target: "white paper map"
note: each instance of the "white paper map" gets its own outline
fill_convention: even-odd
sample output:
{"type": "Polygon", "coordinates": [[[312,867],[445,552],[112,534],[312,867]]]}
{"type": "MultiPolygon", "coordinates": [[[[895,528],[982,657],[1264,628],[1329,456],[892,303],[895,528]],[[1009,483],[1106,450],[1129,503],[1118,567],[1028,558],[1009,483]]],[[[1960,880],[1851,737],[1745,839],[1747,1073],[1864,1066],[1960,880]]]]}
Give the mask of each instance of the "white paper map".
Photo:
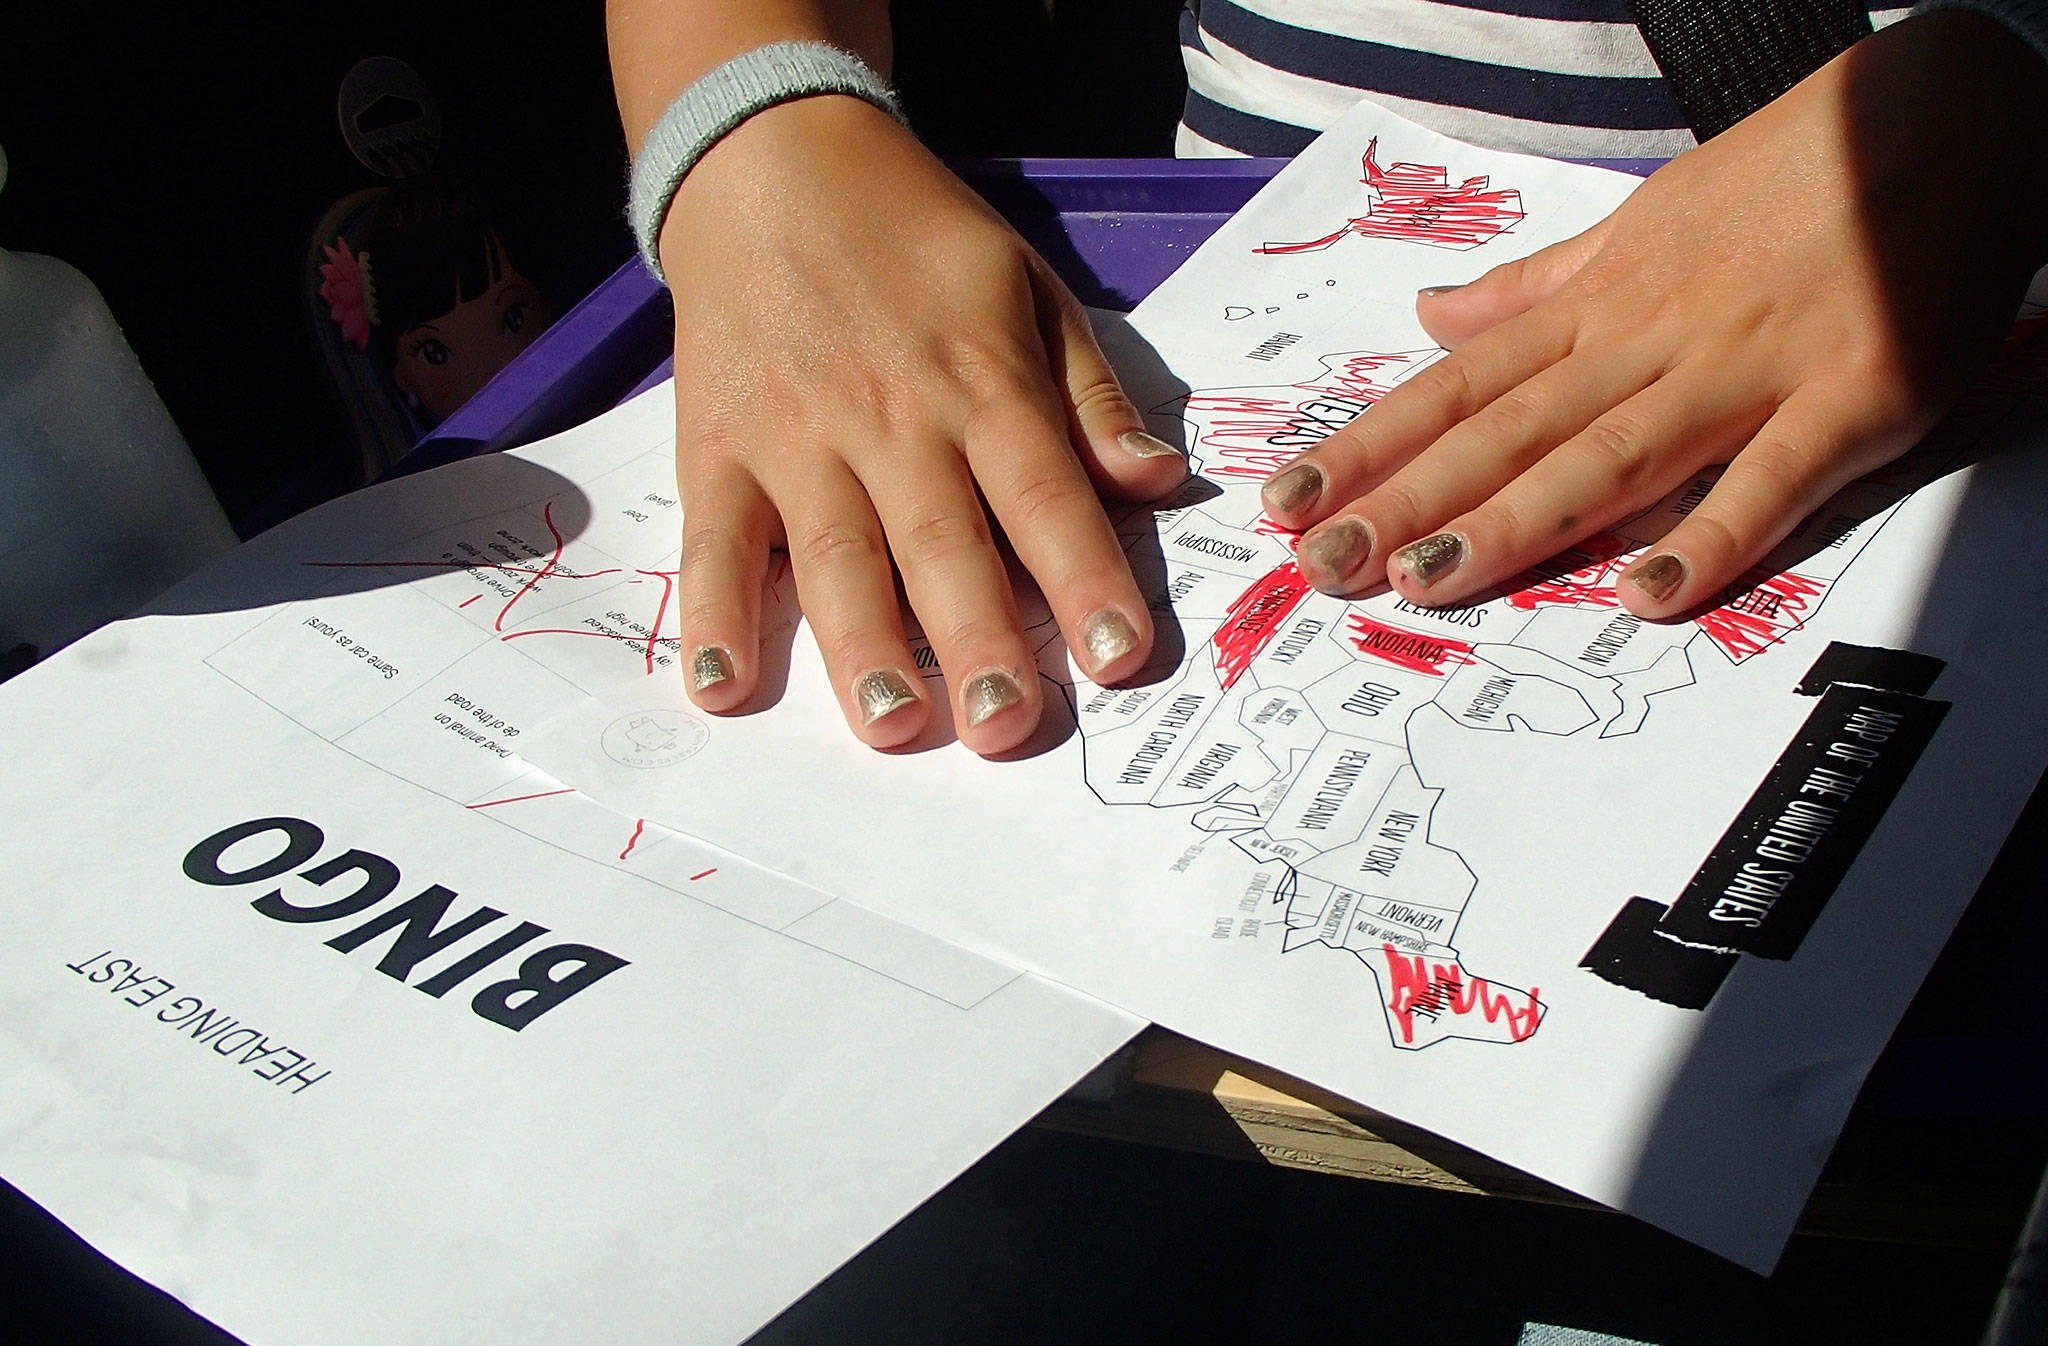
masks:
{"type": "Polygon", "coordinates": [[[1055,712],[1025,760],[989,764],[935,738],[923,753],[876,755],[850,742],[805,633],[794,635],[787,688],[771,711],[723,721],[691,713],[674,679],[630,677],[542,729],[533,757],[619,811],[672,823],[899,920],[1045,974],[1453,1138],[1760,1268],[1774,1261],[1859,1083],[2048,760],[2048,730],[2014,722],[2001,689],[2042,669],[2048,643],[2010,587],[2038,597],[2031,519],[2044,480],[2038,371],[2016,362],[1908,460],[1818,510],[1769,564],[1692,621],[1643,624],[1615,601],[1616,572],[1705,494],[1704,480],[1495,595],[1434,613],[1387,597],[1347,604],[1309,591],[1256,498],[1263,477],[1437,357],[1411,314],[1415,288],[1457,281],[1591,225],[1627,193],[1631,179],[1458,145],[1364,108],[1319,140],[1106,340],[1132,394],[1190,448],[1200,474],[1174,499],[1119,526],[1162,623],[1156,666],[1131,686],[1099,689],[1075,677],[1049,625],[1039,624],[1055,712]],[[602,742],[636,717],[663,717],[706,741],[686,763],[628,766],[602,742]],[[2010,443],[2029,446],[1962,473],[1973,455],[2010,443]]]}

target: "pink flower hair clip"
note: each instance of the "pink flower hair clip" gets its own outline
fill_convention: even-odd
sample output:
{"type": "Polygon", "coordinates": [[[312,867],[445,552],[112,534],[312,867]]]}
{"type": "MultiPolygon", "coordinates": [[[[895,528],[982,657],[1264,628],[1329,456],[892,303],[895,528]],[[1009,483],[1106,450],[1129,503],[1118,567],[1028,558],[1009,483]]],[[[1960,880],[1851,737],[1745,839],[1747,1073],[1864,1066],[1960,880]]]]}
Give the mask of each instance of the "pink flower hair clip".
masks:
{"type": "Polygon", "coordinates": [[[334,244],[322,246],[327,260],[318,267],[322,280],[318,294],[329,305],[329,315],[338,326],[343,339],[361,351],[368,351],[370,328],[378,321],[368,253],[354,254],[345,239],[337,238],[334,244]]]}

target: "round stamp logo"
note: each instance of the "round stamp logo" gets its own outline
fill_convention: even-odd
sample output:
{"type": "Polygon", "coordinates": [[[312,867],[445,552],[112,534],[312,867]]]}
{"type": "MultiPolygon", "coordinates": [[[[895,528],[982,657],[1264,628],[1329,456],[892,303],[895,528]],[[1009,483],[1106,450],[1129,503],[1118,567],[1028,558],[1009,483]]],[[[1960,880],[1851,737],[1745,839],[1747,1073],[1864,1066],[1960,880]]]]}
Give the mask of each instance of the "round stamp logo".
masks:
{"type": "Polygon", "coordinates": [[[650,769],[675,765],[695,755],[708,741],[709,731],[703,722],[679,710],[659,708],[625,715],[614,721],[605,731],[601,740],[604,750],[614,761],[631,768],[650,769]]]}

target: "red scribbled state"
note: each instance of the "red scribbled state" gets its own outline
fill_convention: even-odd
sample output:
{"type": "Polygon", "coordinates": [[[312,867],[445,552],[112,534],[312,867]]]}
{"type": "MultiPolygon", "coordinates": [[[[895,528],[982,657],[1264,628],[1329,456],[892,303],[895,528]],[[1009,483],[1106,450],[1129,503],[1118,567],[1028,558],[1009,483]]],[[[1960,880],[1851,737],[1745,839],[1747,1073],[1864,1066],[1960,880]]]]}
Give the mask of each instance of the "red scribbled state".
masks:
{"type": "Polygon", "coordinates": [[[635,825],[630,836],[618,857],[621,861],[627,859],[641,840],[646,824],[646,819],[636,819],[635,825]]]}
{"type": "Polygon", "coordinates": [[[1397,376],[1433,351],[1386,354],[1361,352],[1331,356],[1320,378],[1297,384],[1190,394],[1181,414],[1199,428],[1194,443],[1210,476],[1260,480],[1354,420],[1391,390],[1397,376]]]}
{"type": "Polygon", "coordinates": [[[1545,1011],[1534,988],[1526,992],[1497,985],[1469,974],[1454,960],[1448,963],[1403,953],[1390,943],[1381,945],[1388,972],[1387,1004],[1405,1045],[1414,1044],[1417,1018],[1427,1019],[1434,1028],[1429,1037],[1480,1035],[1459,1031],[1460,1027],[1501,1024],[1501,1030],[1509,1042],[1522,1042],[1537,1031],[1545,1011]]]}
{"type": "Polygon", "coordinates": [[[1369,143],[1363,159],[1364,183],[1376,196],[1365,215],[1348,220],[1343,227],[1321,238],[1292,243],[1267,243],[1253,250],[1256,254],[1279,255],[1318,251],[1332,246],[1348,234],[1410,242],[1460,250],[1476,247],[1511,229],[1526,216],[1520,195],[1516,189],[1489,190],[1489,179],[1484,175],[1472,177],[1452,188],[1445,167],[1400,163],[1383,170],[1376,164],[1376,138],[1369,143]]]}
{"type": "Polygon", "coordinates": [[[1353,615],[1348,620],[1352,643],[1363,653],[1399,668],[1440,677],[1451,668],[1475,662],[1472,644],[1437,636],[1420,634],[1362,615],[1353,615]]]}
{"type": "Polygon", "coordinates": [[[1737,663],[1782,641],[1788,634],[1799,629],[1821,600],[1830,585],[1828,581],[1788,572],[1759,579],[1748,587],[1737,589],[1721,605],[1694,618],[1703,632],[1737,663]]]}
{"type": "Polygon", "coordinates": [[[1619,574],[1641,550],[1628,540],[1612,534],[1598,534],[1517,578],[1520,586],[1504,596],[1509,606],[1526,611],[1545,606],[1619,607],[1615,584],[1619,574]]]}
{"type": "Polygon", "coordinates": [[[1228,689],[1243,675],[1260,651],[1271,641],[1285,619],[1311,591],[1294,562],[1287,562],[1253,583],[1232,603],[1214,639],[1218,673],[1222,687],[1228,689]]]}

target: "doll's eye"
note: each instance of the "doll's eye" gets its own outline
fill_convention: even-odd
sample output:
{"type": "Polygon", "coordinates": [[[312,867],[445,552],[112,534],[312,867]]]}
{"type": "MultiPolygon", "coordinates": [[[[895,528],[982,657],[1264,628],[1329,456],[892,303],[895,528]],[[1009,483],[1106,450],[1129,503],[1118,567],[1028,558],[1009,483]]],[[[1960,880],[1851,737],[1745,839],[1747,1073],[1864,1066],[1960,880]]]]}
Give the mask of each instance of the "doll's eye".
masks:
{"type": "Polygon", "coordinates": [[[516,334],[526,325],[529,305],[523,300],[509,305],[502,315],[501,322],[504,329],[508,334],[516,334]]]}
{"type": "Polygon", "coordinates": [[[448,363],[451,354],[448,347],[440,340],[433,338],[423,338],[416,348],[416,355],[430,365],[444,365],[448,363]]]}

